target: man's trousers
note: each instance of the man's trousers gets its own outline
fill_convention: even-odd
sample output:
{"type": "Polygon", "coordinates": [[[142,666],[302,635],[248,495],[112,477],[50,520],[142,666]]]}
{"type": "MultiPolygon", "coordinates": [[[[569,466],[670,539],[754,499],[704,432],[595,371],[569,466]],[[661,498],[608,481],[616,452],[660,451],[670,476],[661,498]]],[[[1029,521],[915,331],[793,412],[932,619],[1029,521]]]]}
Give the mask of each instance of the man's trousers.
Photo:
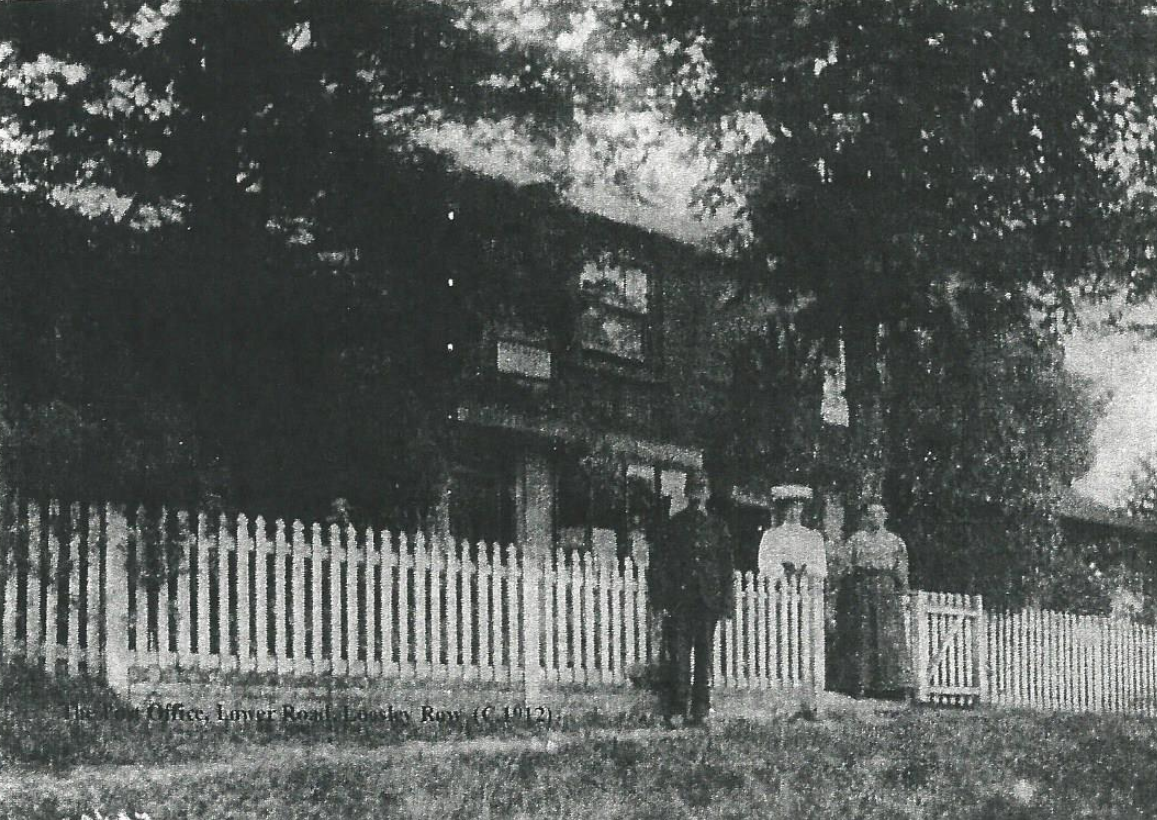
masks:
{"type": "Polygon", "coordinates": [[[665,712],[668,717],[690,715],[691,720],[703,720],[710,712],[710,688],[716,619],[713,615],[696,608],[682,607],[668,613],[664,621],[664,653],[666,658],[667,678],[665,712]],[[692,653],[695,658],[692,670],[692,653]]]}

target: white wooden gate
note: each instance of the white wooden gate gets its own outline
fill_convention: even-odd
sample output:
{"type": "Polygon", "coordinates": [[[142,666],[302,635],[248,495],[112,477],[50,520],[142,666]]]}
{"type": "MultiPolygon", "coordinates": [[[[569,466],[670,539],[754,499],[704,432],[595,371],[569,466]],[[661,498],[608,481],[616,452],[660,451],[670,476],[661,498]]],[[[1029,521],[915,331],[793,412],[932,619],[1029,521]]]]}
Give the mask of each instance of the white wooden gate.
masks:
{"type": "Polygon", "coordinates": [[[916,699],[921,702],[963,705],[976,703],[986,694],[985,621],[982,597],[957,594],[913,591],[910,601],[909,639],[911,644],[916,699]]]}

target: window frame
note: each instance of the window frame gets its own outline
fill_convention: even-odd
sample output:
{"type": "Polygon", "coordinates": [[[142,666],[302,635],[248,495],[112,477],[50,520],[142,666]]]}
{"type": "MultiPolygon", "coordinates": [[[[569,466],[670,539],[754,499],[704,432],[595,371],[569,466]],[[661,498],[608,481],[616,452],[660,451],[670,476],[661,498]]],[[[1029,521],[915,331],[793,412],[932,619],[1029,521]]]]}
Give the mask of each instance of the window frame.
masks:
{"type": "MultiPolygon", "coordinates": [[[[657,277],[654,271],[627,256],[604,251],[597,259],[587,261],[579,273],[578,288],[583,307],[579,320],[579,342],[584,354],[653,369],[655,345],[653,337],[657,287],[657,277]],[[612,344],[604,345],[598,343],[586,330],[587,317],[593,311],[602,323],[609,317],[637,325],[640,352],[636,355],[612,344]],[[626,297],[616,298],[610,294],[600,293],[597,288],[586,286],[593,280],[584,280],[586,265],[595,265],[599,271],[613,270],[618,273],[622,284],[615,293],[627,293],[627,278],[633,270],[643,276],[645,284],[643,307],[632,306],[626,297]]],[[[615,282],[611,278],[604,276],[600,281],[615,282]]]]}

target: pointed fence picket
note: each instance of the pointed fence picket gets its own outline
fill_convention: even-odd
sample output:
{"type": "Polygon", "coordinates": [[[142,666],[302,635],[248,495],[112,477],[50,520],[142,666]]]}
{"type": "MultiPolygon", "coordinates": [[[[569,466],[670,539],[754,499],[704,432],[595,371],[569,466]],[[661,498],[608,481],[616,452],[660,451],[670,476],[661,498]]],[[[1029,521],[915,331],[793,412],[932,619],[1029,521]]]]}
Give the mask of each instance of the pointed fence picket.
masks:
{"type": "Polygon", "coordinates": [[[43,636],[41,626],[42,565],[40,544],[39,509],[35,503],[30,503],[28,507],[27,568],[25,579],[26,599],[27,603],[24,620],[25,644],[25,653],[27,657],[34,660],[43,656],[42,647],[43,636]]]}
{"type": "Polygon", "coordinates": [[[82,610],[84,642],[84,673],[94,675],[100,668],[101,624],[101,591],[106,584],[102,551],[101,524],[101,513],[95,505],[90,505],[88,511],[88,517],[85,535],[85,562],[83,571],[85,576],[85,597],[82,610]]]}
{"type": "Polygon", "coordinates": [[[303,523],[295,520],[293,527],[289,561],[292,568],[292,579],[290,585],[291,601],[287,603],[287,616],[292,634],[289,640],[291,646],[292,660],[288,667],[296,675],[306,674],[311,668],[308,664],[306,656],[307,622],[306,579],[308,555],[303,523]]]}

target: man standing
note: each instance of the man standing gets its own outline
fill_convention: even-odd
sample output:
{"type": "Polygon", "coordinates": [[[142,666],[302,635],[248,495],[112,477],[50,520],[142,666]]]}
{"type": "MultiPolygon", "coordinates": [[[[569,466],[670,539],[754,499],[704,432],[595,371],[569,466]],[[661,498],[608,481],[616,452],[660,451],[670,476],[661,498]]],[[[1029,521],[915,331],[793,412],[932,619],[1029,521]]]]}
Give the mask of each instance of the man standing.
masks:
{"type": "Polygon", "coordinates": [[[715,628],[718,620],[729,617],[734,606],[734,590],[732,544],[726,523],[718,513],[708,510],[706,481],[702,474],[692,471],[687,476],[685,492],[689,505],[669,520],[664,537],[658,540],[651,562],[652,599],[656,608],[664,613],[663,636],[666,661],[665,712],[669,723],[689,714],[691,724],[703,724],[710,712],[710,681],[715,628]],[[694,655],[694,670],[691,666],[692,651],[694,655]]]}

